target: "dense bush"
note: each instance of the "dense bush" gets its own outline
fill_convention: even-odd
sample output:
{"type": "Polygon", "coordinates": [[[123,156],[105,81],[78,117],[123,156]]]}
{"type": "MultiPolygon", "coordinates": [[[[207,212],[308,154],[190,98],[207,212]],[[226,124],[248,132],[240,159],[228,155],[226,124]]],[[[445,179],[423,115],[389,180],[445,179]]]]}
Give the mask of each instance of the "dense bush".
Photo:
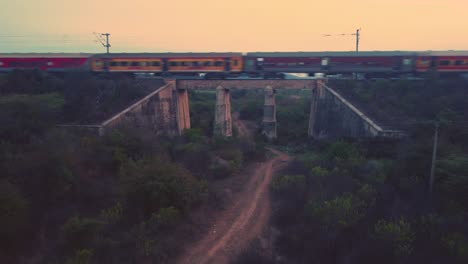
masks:
{"type": "Polygon", "coordinates": [[[468,114],[466,90],[468,81],[459,79],[442,79],[432,76],[424,81],[418,82],[404,80],[390,81],[334,81],[329,84],[336,88],[357,106],[383,124],[406,129],[410,138],[397,144],[390,142],[364,142],[353,144],[342,141],[323,146],[315,145],[310,154],[306,154],[282,175],[278,176],[272,183],[275,225],[283,231],[277,242],[278,252],[293,263],[317,262],[326,263],[464,263],[468,261],[466,254],[468,232],[462,223],[467,220],[467,163],[465,154],[468,150],[467,131],[465,118],[468,114]],[[436,121],[440,123],[438,153],[435,174],[434,193],[428,193],[428,179],[431,161],[434,127],[436,121]],[[288,183],[292,173],[305,176],[304,187],[288,183]],[[287,193],[278,191],[278,183],[291,188],[287,193]]]}

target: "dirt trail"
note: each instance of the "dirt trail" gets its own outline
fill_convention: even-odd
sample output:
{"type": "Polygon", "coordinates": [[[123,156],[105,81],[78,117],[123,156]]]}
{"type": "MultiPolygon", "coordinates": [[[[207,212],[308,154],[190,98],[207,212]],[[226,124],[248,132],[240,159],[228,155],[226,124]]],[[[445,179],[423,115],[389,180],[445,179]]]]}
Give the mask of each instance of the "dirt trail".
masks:
{"type": "MultiPolygon", "coordinates": [[[[239,253],[254,239],[261,236],[268,223],[271,211],[269,197],[269,186],[274,172],[286,165],[291,158],[284,153],[273,149],[268,149],[274,154],[264,162],[255,164],[255,170],[250,170],[251,174],[249,179],[241,191],[237,193],[233,194],[232,204],[228,206],[216,216],[211,227],[201,240],[197,241],[186,250],[177,263],[209,264],[214,263],[219,264],[228,263],[230,259],[239,253]]],[[[238,126],[240,133],[249,132],[247,128],[238,126]]],[[[236,123],[243,123],[236,119],[236,123]]]]}
{"type": "Polygon", "coordinates": [[[232,114],[233,122],[235,126],[236,126],[240,137],[244,137],[252,140],[253,134],[255,130],[252,126],[252,121],[248,121],[242,120],[239,119],[239,113],[237,112],[232,114]]]}

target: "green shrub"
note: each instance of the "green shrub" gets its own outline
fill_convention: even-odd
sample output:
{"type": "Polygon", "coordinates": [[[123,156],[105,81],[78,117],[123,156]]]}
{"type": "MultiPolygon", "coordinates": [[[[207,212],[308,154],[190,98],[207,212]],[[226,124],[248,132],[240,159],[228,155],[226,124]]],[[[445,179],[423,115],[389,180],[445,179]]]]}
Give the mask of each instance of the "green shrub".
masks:
{"type": "Polygon", "coordinates": [[[398,256],[403,256],[410,255],[413,251],[413,245],[415,238],[415,233],[412,228],[409,222],[405,218],[401,218],[398,220],[392,220],[388,221],[383,219],[378,221],[374,226],[374,234],[376,238],[385,242],[390,242],[394,250],[394,253],[398,256]]]}
{"type": "Polygon", "coordinates": [[[123,207],[121,203],[119,202],[117,202],[114,206],[101,210],[101,215],[100,213],[101,218],[103,218],[106,223],[111,224],[116,223],[120,221],[123,215],[123,207]]]}
{"type": "Polygon", "coordinates": [[[306,214],[308,214],[310,218],[318,220],[323,227],[327,230],[350,227],[356,224],[365,216],[364,203],[360,200],[351,194],[347,193],[346,194],[339,196],[334,199],[321,202],[309,201],[306,207],[306,214]]]}
{"type": "Polygon", "coordinates": [[[87,248],[92,245],[97,233],[100,229],[104,223],[95,219],[89,218],[83,218],[78,216],[70,217],[62,227],[62,232],[68,249],[77,250],[83,248],[87,248]]]}
{"type": "Polygon", "coordinates": [[[7,241],[14,238],[15,235],[20,235],[28,222],[29,207],[29,203],[16,186],[10,183],[5,179],[0,179],[0,233],[1,239],[2,244],[7,241]],[[7,239],[4,242],[3,239],[7,239]]]}
{"type": "Polygon", "coordinates": [[[307,185],[306,184],[306,177],[303,175],[284,175],[275,177],[274,178],[271,184],[271,189],[272,187],[273,192],[281,194],[295,194],[299,195],[304,193],[306,189],[307,185]]]}
{"type": "Polygon", "coordinates": [[[91,262],[91,260],[94,254],[93,250],[87,249],[79,249],[81,250],[77,250],[74,257],[70,258],[66,261],[66,264],[90,264],[91,262]]]}

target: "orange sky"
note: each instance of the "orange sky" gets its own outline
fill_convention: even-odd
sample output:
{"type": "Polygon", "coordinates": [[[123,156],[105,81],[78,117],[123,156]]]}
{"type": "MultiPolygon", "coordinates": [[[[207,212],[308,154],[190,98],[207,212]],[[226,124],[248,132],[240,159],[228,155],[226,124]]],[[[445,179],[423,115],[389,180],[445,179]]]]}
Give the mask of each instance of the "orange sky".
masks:
{"type": "Polygon", "coordinates": [[[112,52],[217,51],[304,51],[353,50],[355,46],[354,36],[342,36],[322,37],[323,34],[355,33],[356,28],[362,27],[360,50],[468,50],[468,0],[286,0],[124,0],[1,0],[0,19],[0,52],[103,52],[104,48],[94,41],[93,31],[111,33],[112,52]]]}

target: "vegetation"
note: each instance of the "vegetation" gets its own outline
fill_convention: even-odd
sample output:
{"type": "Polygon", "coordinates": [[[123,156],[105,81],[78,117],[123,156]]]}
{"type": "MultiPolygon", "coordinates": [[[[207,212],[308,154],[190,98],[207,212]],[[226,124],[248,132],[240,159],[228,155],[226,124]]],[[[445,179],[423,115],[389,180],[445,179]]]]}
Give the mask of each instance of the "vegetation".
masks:
{"type": "MultiPolygon", "coordinates": [[[[215,187],[224,179],[235,176],[249,161],[263,160],[265,144],[259,134],[252,140],[236,138],[228,139],[213,137],[214,92],[194,92],[190,94],[193,127],[177,138],[156,137],[148,132],[129,128],[115,131],[103,137],[72,134],[54,127],[58,123],[81,120],[99,120],[141,96],[149,87],[126,79],[109,80],[96,76],[71,75],[58,78],[36,72],[22,73],[15,72],[0,78],[0,263],[168,263],[177,255],[187,236],[193,234],[190,215],[203,207],[222,207],[221,193],[215,187]]],[[[274,178],[271,184],[273,211],[272,223],[279,232],[275,241],[275,259],[270,259],[256,240],[233,263],[468,263],[468,232],[466,228],[468,213],[468,132],[464,117],[468,116],[467,83],[462,80],[444,80],[432,77],[425,82],[393,81],[342,85],[357,104],[369,102],[369,109],[380,108],[374,111],[383,117],[396,112],[387,120],[403,122],[409,134],[408,138],[400,142],[338,140],[334,142],[316,142],[306,139],[309,109],[307,91],[278,92],[277,99],[278,140],[272,143],[288,150],[295,150],[298,156],[285,170],[274,178]],[[439,144],[436,166],[434,192],[428,193],[428,180],[432,150],[434,120],[440,123],[439,144]]],[[[240,112],[240,118],[260,124],[262,116],[263,93],[255,91],[239,91],[232,94],[234,110],[240,112]]]]}
{"type": "Polygon", "coordinates": [[[200,119],[194,121],[196,129],[187,130],[182,137],[172,139],[154,136],[149,132],[129,128],[112,132],[103,137],[73,134],[56,128],[55,124],[60,123],[72,116],[86,115],[87,107],[94,101],[95,89],[103,89],[110,93],[101,102],[109,102],[109,109],[105,103],[98,104],[104,109],[97,117],[125,103],[118,98],[136,98],[143,90],[129,91],[135,87],[123,85],[133,83],[125,79],[112,81],[92,76],[68,76],[57,78],[36,73],[15,73],[0,78],[1,95],[0,100],[0,230],[0,263],[7,263],[143,263],[148,262],[167,263],[176,256],[183,245],[184,238],[193,233],[189,215],[201,207],[211,207],[219,205],[218,193],[214,188],[218,180],[230,177],[240,170],[250,158],[261,157],[262,148],[257,148],[254,142],[244,140],[212,138],[211,113],[215,106],[208,108],[211,94],[194,95],[192,111],[200,111],[200,119]]]}
{"type": "Polygon", "coordinates": [[[467,246],[468,236],[465,226],[468,217],[466,193],[468,165],[466,155],[468,151],[466,122],[461,118],[468,115],[466,91],[467,82],[463,80],[445,80],[436,78],[425,82],[395,81],[382,81],[367,83],[347,84],[339,89],[358,103],[369,103],[366,109],[383,117],[388,114],[391,120],[401,120],[409,133],[409,138],[400,142],[365,142],[341,141],[313,144],[287,169],[273,180],[271,187],[274,206],[274,225],[282,232],[276,241],[277,254],[291,263],[464,263],[468,262],[467,246]],[[439,122],[440,128],[434,193],[428,191],[435,120],[439,122]]]}

